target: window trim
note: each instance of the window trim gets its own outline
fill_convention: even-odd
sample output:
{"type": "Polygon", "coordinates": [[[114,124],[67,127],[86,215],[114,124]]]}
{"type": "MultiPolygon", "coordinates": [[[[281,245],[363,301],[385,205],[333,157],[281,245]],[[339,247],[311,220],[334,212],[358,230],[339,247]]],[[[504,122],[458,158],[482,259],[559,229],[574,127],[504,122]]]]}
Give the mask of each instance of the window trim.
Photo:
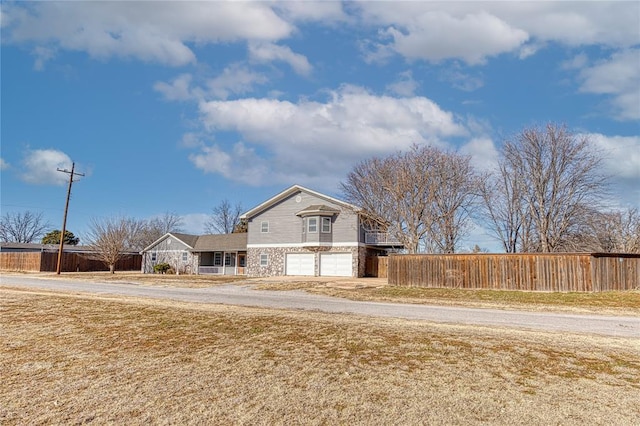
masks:
{"type": "Polygon", "coordinates": [[[261,233],[269,233],[269,222],[267,221],[262,221],[261,224],[261,233]]]}
{"type": "Polygon", "coordinates": [[[265,267],[269,265],[269,255],[264,253],[261,253],[260,256],[260,265],[261,267],[265,267]]]}
{"type": "Polygon", "coordinates": [[[321,224],[320,229],[321,227],[321,233],[326,233],[324,234],[331,233],[332,229],[332,222],[330,217],[324,216],[322,217],[321,218],[321,224]],[[328,224],[328,228],[326,231],[325,228],[325,224],[328,224]]]}
{"type": "Polygon", "coordinates": [[[308,233],[318,233],[318,217],[311,217],[307,218],[307,229],[308,233]],[[314,223],[314,230],[310,229],[312,228],[312,220],[314,223]]]}

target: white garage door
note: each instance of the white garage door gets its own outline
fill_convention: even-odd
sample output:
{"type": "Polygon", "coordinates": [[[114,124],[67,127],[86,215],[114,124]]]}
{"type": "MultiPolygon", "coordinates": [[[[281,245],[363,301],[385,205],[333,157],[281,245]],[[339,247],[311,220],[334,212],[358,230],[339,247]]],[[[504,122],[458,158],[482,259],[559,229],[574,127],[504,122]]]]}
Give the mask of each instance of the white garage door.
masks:
{"type": "Polygon", "coordinates": [[[286,255],[286,275],[295,275],[314,276],[314,254],[300,253],[290,253],[286,255]]]}
{"type": "Polygon", "coordinates": [[[320,255],[320,275],[325,276],[352,276],[352,253],[324,253],[320,255]]]}

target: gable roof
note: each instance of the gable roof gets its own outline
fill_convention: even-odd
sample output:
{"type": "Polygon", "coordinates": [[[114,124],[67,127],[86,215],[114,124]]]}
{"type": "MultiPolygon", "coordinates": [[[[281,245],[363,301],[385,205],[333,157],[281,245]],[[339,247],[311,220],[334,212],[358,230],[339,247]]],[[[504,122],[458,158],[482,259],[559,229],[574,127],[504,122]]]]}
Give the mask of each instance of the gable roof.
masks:
{"type": "Polygon", "coordinates": [[[141,249],[141,253],[147,251],[160,242],[166,238],[171,236],[180,241],[191,249],[194,247],[198,237],[197,235],[186,234],[180,233],[168,232],[153,242],[142,250],[141,249]]]}
{"type": "Polygon", "coordinates": [[[146,252],[159,243],[168,237],[172,237],[180,241],[187,246],[189,251],[193,252],[214,251],[244,251],[247,247],[247,233],[201,235],[195,235],[170,232],[164,235],[145,248],[142,252],[146,252]]]}
{"type": "Polygon", "coordinates": [[[245,251],[247,248],[247,233],[232,233],[230,234],[223,234],[203,235],[198,237],[194,247],[191,251],[193,252],[216,251],[245,251]]]}
{"type": "Polygon", "coordinates": [[[198,240],[199,236],[190,234],[176,233],[172,232],[168,234],[171,235],[175,238],[179,240],[191,248],[193,248],[198,240]]]}
{"type": "Polygon", "coordinates": [[[359,208],[349,203],[304,187],[299,185],[293,185],[250,210],[240,216],[241,219],[248,219],[271,207],[286,198],[298,192],[305,192],[327,201],[356,211],[360,210],[359,208]]]}

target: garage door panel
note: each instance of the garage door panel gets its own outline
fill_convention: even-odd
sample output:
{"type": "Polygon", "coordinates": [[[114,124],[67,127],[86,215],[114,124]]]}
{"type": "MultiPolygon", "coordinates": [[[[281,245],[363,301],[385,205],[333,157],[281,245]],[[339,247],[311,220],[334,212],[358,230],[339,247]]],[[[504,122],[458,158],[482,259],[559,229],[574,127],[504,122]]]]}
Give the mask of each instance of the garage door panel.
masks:
{"type": "Polygon", "coordinates": [[[313,276],[315,273],[315,267],[314,254],[302,253],[290,253],[286,255],[286,270],[285,274],[290,275],[313,276]]]}
{"type": "Polygon", "coordinates": [[[325,276],[352,276],[352,253],[324,253],[320,255],[320,275],[325,276]]]}

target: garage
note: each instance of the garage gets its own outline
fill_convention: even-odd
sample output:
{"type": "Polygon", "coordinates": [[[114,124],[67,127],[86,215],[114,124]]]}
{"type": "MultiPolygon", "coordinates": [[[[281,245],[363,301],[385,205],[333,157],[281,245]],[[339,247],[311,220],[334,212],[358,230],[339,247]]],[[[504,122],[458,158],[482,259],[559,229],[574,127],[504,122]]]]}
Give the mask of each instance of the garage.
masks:
{"type": "Polygon", "coordinates": [[[320,256],[320,276],[352,276],[352,253],[322,253],[320,256]]]}
{"type": "Polygon", "coordinates": [[[292,275],[313,276],[315,271],[314,253],[290,253],[286,255],[286,275],[292,275]]]}

